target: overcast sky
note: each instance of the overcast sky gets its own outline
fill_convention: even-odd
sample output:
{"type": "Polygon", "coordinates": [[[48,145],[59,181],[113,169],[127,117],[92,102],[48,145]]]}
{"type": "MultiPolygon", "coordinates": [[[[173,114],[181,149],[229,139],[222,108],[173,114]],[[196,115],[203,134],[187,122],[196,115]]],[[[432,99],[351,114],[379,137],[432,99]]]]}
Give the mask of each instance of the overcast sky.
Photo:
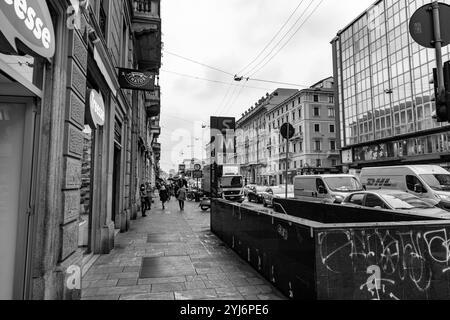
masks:
{"type": "MultiPolygon", "coordinates": [[[[202,123],[209,125],[209,116],[230,116],[238,118],[268,92],[270,93],[280,87],[302,89],[298,87],[251,81],[244,83],[232,82],[233,77],[225,73],[237,74],[265,48],[301,2],[300,0],[190,0],[163,0],[161,4],[162,26],[164,49],[171,53],[185,57],[219,69],[227,73],[216,71],[163,52],[163,65],[161,69],[160,82],[162,92],[161,133],[162,153],[161,168],[168,173],[170,169],[176,169],[181,161],[192,157],[192,153],[200,160],[203,156],[202,147],[208,134],[208,130],[202,130],[202,123]],[[210,82],[173,74],[173,72],[197,78],[207,79],[223,83],[210,82]],[[252,88],[242,88],[243,84],[252,88]]],[[[260,62],[259,66],[255,71],[279,51],[253,78],[309,86],[322,79],[332,75],[332,52],[330,42],[339,30],[347,25],[372,4],[375,0],[324,0],[310,18],[304,22],[321,0],[304,0],[289,22],[255,63],[244,71],[243,75],[247,77],[251,67],[260,62]],[[288,40],[303,23],[303,25],[287,44],[288,40]],[[281,51],[278,50],[287,43],[281,51]]]]}

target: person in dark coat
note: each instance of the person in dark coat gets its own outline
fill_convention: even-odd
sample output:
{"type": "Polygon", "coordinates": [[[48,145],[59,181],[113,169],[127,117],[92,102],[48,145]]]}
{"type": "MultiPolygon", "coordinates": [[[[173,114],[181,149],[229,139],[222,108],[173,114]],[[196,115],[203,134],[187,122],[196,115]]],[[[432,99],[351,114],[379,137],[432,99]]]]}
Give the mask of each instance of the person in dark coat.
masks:
{"type": "Polygon", "coordinates": [[[169,196],[167,188],[163,185],[162,185],[159,191],[160,199],[162,203],[162,207],[164,211],[165,209],[165,203],[169,200],[169,196]]]}
{"type": "Polygon", "coordinates": [[[145,185],[146,184],[142,184],[140,188],[141,207],[142,213],[142,217],[146,217],[147,203],[146,204],[147,194],[147,189],[145,185]]]}

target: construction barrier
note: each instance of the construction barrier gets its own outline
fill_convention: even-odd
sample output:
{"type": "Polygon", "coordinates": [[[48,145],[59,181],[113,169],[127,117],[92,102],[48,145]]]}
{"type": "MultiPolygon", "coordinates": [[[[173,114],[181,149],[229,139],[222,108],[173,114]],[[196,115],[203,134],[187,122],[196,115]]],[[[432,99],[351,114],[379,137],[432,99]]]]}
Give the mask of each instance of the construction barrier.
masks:
{"type": "Polygon", "coordinates": [[[277,288],[290,299],[299,300],[321,300],[340,299],[344,300],[397,299],[431,299],[450,300],[450,221],[399,215],[383,210],[363,209],[290,200],[278,201],[278,211],[286,211],[287,214],[246,205],[241,205],[221,200],[213,200],[211,214],[211,230],[277,288]],[[336,223],[340,217],[341,213],[344,223],[336,223]],[[292,210],[297,217],[289,215],[292,210]],[[351,222],[352,217],[358,222],[351,222]]]}

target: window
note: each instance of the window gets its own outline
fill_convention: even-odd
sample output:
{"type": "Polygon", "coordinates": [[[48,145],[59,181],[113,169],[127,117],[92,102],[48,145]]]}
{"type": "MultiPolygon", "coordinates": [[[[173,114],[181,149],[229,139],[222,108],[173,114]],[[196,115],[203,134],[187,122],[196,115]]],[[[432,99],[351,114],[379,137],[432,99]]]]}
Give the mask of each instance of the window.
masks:
{"type": "Polygon", "coordinates": [[[107,19],[108,11],[108,7],[109,1],[107,0],[100,0],[100,4],[99,21],[99,26],[105,40],[107,40],[107,27],[108,17],[107,19]]]}
{"type": "Polygon", "coordinates": [[[303,142],[300,142],[299,145],[299,151],[302,152],[303,150],[303,142]]]}
{"type": "Polygon", "coordinates": [[[321,159],[317,159],[316,162],[316,166],[317,168],[321,168],[322,166],[322,160],[321,159]]]}
{"type": "Polygon", "coordinates": [[[303,160],[300,160],[299,163],[300,168],[304,167],[303,166],[303,160]]]}
{"type": "Polygon", "coordinates": [[[338,166],[337,165],[337,160],[336,159],[332,159],[332,167],[338,166]]]}
{"type": "Polygon", "coordinates": [[[329,96],[329,103],[334,103],[334,96],[329,96]]]}
{"type": "Polygon", "coordinates": [[[320,124],[315,124],[314,127],[314,129],[316,133],[320,133],[320,124]]]}
{"type": "Polygon", "coordinates": [[[299,126],[299,133],[302,133],[302,126],[299,126]]]}
{"type": "Polygon", "coordinates": [[[330,133],[335,133],[335,125],[330,125],[329,129],[330,127],[330,133]]]}
{"type": "Polygon", "coordinates": [[[302,108],[299,108],[298,112],[299,116],[299,119],[303,118],[302,117],[302,108]]]}
{"type": "Polygon", "coordinates": [[[314,107],[314,117],[320,117],[320,108],[318,107],[314,107]]]}
{"type": "Polygon", "coordinates": [[[328,108],[328,117],[330,118],[334,118],[335,116],[335,109],[333,108],[328,108]]]}
{"type": "Polygon", "coordinates": [[[361,206],[363,205],[363,201],[365,196],[364,194],[356,194],[352,196],[349,201],[352,204],[361,206]]]}
{"type": "Polygon", "coordinates": [[[416,185],[419,185],[422,189],[424,192],[422,193],[426,193],[426,189],[425,188],[419,179],[415,176],[412,176],[410,175],[406,177],[406,182],[408,190],[415,192],[415,189],[416,185]]]}
{"type": "Polygon", "coordinates": [[[321,151],[321,141],[315,141],[315,151],[321,151]]]}
{"type": "Polygon", "coordinates": [[[292,112],[292,118],[294,122],[295,120],[295,112],[292,112]]]}
{"type": "Polygon", "coordinates": [[[368,194],[366,197],[365,204],[366,207],[372,208],[376,208],[378,207],[383,209],[387,209],[387,207],[383,200],[381,199],[376,195],[372,194],[368,194]]]}
{"type": "Polygon", "coordinates": [[[319,102],[319,96],[318,95],[314,95],[313,97],[313,101],[315,102],[319,102]]]}
{"type": "Polygon", "coordinates": [[[330,149],[331,151],[335,151],[336,149],[336,142],[334,141],[330,141],[330,149]]]}

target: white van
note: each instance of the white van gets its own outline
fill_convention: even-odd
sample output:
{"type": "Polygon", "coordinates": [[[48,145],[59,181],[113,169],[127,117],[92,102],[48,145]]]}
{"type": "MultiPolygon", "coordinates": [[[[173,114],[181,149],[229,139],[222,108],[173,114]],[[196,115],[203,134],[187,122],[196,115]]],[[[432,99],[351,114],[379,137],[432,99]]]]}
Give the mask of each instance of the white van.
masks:
{"type": "Polygon", "coordinates": [[[429,199],[438,201],[441,207],[448,210],[450,209],[450,173],[446,170],[439,166],[433,165],[417,165],[413,166],[400,166],[388,167],[364,168],[361,173],[360,180],[362,184],[367,190],[382,189],[392,189],[404,191],[412,194],[424,199],[429,199]]]}
{"type": "Polygon", "coordinates": [[[294,178],[294,194],[296,200],[309,201],[325,203],[341,203],[350,193],[363,191],[363,187],[357,178],[352,175],[311,175],[309,176],[298,176],[294,178]]]}

